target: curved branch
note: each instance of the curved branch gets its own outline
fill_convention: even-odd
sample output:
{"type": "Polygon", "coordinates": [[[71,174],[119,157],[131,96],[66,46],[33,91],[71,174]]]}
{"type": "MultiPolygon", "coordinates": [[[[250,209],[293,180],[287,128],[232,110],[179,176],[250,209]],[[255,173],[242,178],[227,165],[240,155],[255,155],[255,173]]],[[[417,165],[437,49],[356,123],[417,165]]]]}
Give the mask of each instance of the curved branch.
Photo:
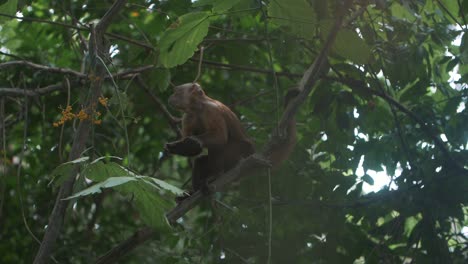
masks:
{"type": "Polygon", "coordinates": [[[0,64],[0,69],[1,69],[14,66],[26,66],[31,68],[50,72],[73,75],[79,78],[85,78],[86,76],[85,74],[80,72],[65,68],[53,67],[38,64],[22,60],[24,61],[11,61],[3,63],[0,64]]]}
{"type": "Polygon", "coordinates": [[[147,93],[154,102],[159,109],[166,118],[168,120],[169,124],[174,132],[176,133],[178,138],[182,137],[181,136],[181,133],[177,125],[180,122],[178,118],[174,117],[167,109],[160,99],[153,94],[141,77],[142,76],[137,76],[136,80],[138,85],[147,93]]]}
{"type": "MultiPolygon", "coordinates": [[[[27,96],[29,97],[40,96],[52,93],[52,92],[57,91],[65,90],[67,88],[61,82],[57,84],[49,85],[44,87],[38,88],[25,89],[19,88],[0,88],[0,96],[6,95],[9,96],[27,96]]],[[[150,69],[154,68],[154,64],[140,67],[119,72],[110,76],[105,76],[104,80],[117,79],[127,79],[132,78],[141,73],[150,69]]],[[[79,81],[75,81],[70,84],[74,85],[83,84],[79,81]]],[[[87,75],[83,74],[82,79],[87,78],[87,75]]],[[[40,65],[36,64],[37,66],[48,67],[46,66],[40,65]]],[[[55,70],[60,68],[54,68],[55,70]]],[[[66,70],[65,68],[61,70],[66,70]]]]}
{"type": "MultiPolygon", "coordinates": [[[[216,67],[219,68],[229,70],[240,70],[258,73],[265,74],[272,74],[271,70],[262,69],[248,66],[231,64],[220,63],[215,61],[203,60],[203,65],[216,67]]],[[[276,72],[275,74],[278,76],[283,76],[291,78],[297,77],[301,77],[304,75],[286,72],[276,72]]],[[[188,60],[198,63],[200,59],[194,58],[192,58],[188,60]]]]}
{"type": "Polygon", "coordinates": [[[56,84],[36,89],[32,89],[10,88],[0,88],[0,96],[26,96],[31,97],[48,94],[53,92],[56,91],[64,89],[64,87],[62,83],[58,84],[56,84]]]}

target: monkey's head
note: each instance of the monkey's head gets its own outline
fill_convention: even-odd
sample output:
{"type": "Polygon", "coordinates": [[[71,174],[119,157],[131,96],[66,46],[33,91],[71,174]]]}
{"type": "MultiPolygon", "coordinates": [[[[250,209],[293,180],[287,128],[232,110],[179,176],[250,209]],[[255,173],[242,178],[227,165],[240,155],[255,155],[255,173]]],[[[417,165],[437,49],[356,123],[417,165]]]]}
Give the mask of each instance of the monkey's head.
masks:
{"type": "Polygon", "coordinates": [[[196,108],[198,100],[202,99],[205,95],[204,91],[199,84],[195,83],[186,83],[173,88],[173,94],[169,97],[168,102],[171,106],[177,109],[183,111],[187,111],[196,108]]]}

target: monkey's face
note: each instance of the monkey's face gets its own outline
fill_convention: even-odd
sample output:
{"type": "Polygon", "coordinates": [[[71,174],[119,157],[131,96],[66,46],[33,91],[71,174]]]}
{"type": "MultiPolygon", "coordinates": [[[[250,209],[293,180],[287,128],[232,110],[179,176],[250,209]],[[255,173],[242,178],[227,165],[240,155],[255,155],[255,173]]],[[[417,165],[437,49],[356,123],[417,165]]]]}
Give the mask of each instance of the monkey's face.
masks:
{"type": "Polygon", "coordinates": [[[168,102],[171,106],[179,110],[184,111],[188,111],[189,109],[194,107],[196,102],[193,102],[199,97],[204,95],[203,91],[199,85],[195,83],[188,83],[174,87],[173,94],[169,97],[168,102]]]}

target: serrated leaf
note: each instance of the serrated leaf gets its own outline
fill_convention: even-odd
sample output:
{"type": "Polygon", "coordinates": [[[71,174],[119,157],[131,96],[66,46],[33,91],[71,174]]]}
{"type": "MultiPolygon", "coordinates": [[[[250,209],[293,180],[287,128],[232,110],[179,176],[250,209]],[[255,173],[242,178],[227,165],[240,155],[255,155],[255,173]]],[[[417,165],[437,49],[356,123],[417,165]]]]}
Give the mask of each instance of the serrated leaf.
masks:
{"type": "Polygon", "coordinates": [[[217,0],[198,0],[192,3],[192,7],[199,7],[209,5],[214,5],[217,0]]]}
{"type": "Polygon", "coordinates": [[[208,5],[212,5],[213,7],[212,9],[214,13],[220,13],[228,10],[237,4],[240,0],[199,0],[191,4],[194,7],[198,7],[208,5]]]}
{"type": "Polygon", "coordinates": [[[338,32],[333,46],[333,50],[339,55],[350,60],[351,61],[357,64],[366,64],[369,60],[371,55],[371,51],[370,47],[366,44],[364,40],[360,38],[358,34],[351,30],[343,29],[338,32]]]}
{"type": "Polygon", "coordinates": [[[217,0],[214,6],[213,7],[213,12],[215,13],[219,13],[224,12],[228,10],[237,4],[240,0],[217,0]]]}
{"type": "Polygon", "coordinates": [[[156,83],[156,85],[159,90],[159,91],[164,92],[168,87],[170,83],[171,75],[169,70],[164,68],[159,68],[154,71],[154,79],[156,83]]]}
{"type": "Polygon", "coordinates": [[[135,203],[138,210],[143,221],[148,225],[154,228],[160,229],[161,228],[168,227],[167,221],[165,217],[166,212],[174,203],[163,198],[159,193],[155,191],[154,186],[150,185],[143,181],[138,181],[130,185],[135,199],[135,203]]]}
{"type": "MultiPolygon", "coordinates": [[[[134,175],[130,176],[111,177],[71,196],[66,198],[67,200],[99,193],[101,192],[103,188],[113,188],[117,191],[123,194],[132,194],[135,200],[136,205],[144,222],[148,225],[157,228],[167,227],[167,222],[165,218],[165,211],[173,205],[173,202],[164,198],[157,190],[166,190],[175,195],[182,195],[184,191],[163,181],[146,176],[134,175]]],[[[102,164],[96,163],[95,169],[101,170],[109,164],[102,164]]],[[[117,167],[124,168],[117,164],[116,164],[111,166],[113,168],[117,167]]]]}
{"type": "Polygon", "coordinates": [[[181,16],[176,23],[170,26],[163,35],[159,44],[160,45],[159,50],[160,50],[159,63],[165,67],[170,68],[184,63],[192,56],[197,49],[198,45],[208,33],[209,22],[208,18],[210,13],[204,12],[198,12],[194,13],[191,13],[181,16]]]}
{"type": "Polygon", "coordinates": [[[123,176],[129,174],[127,170],[118,164],[114,162],[105,163],[101,161],[97,161],[99,162],[94,162],[88,165],[83,171],[83,175],[87,178],[96,182],[100,182],[105,180],[111,177],[123,176]]]}
{"type": "Polygon", "coordinates": [[[52,184],[56,187],[60,186],[70,174],[73,167],[73,165],[71,164],[62,164],[58,166],[51,172],[52,179],[49,185],[52,184]]]}
{"type": "MultiPolygon", "coordinates": [[[[7,2],[3,1],[1,5],[0,3],[0,13],[6,14],[9,15],[15,15],[17,10],[18,0],[8,0],[7,2]]],[[[0,23],[10,20],[12,19],[10,18],[9,18],[1,16],[0,19],[0,23]]]]}
{"type": "Polygon", "coordinates": [[[102,188],[110,188],[125,184],[132,181],[138,180],[134,177],[111,177],[102,182],[98,183],[75,194],[71,196],[64,199],[65,200],[67,200],[77,198],[82,196],[86,196],[97,193],[100,193],[102,188]]]}
{"type": "Polygon", "coordinates": [[[144,176],[142,176],[145,180],[153,183],[157,185],[160,188],[169,191],[174,194],[178,196],[183,195],[184,191],[179,188],[172,185],[166,182],[155,178],[144,176]]]}
{"type": "Polygon", "coordinates": [[[275,24],[286,27],[290,31],[299,36],[308,39],[312,39],[314,35],[314,31],[316,22],[316,15],[313,9],[307,1],[303,0],[276,0],[274,1],[270,1],[268,7],[268,15],[275,24]]]}
{"type": "Polygon", "coordinates": [[[70,161],[61,164],[54,169],[51,173],[52,179],[49,185],[53,183],[55,187],[57,187],[61,185],[70,174],[72,169],[76,163],[77,164],[82,163],[89,160],[89,157],[80,157],[80,158],[70,161]]]}

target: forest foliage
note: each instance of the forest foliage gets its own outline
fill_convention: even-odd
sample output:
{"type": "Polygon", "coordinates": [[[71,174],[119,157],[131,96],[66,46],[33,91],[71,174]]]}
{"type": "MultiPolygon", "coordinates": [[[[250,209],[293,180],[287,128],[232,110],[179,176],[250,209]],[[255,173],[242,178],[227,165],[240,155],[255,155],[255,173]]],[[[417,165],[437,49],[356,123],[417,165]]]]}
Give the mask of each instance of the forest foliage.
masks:
{"type": "Polygon", "coordinates": [[[110,263],[109,258],[123,263],[466,263],[468,256],[468,111],[466,107],[468,92],[468,0],[268,0],[169,0],[96,1],[84,0],[0,0],[0,263],[110,263]],[[167,105],[172,86],[198,80],[209,96],[225,103],[236,113],[260,152],[274,137],[283,112],[282,99],[288,90],[298,86],[313,63],[326,54],[326,61],[296,114],[298,142],[292,155],[278,170],[260,169],[249,173],[238,182],[200,202],[171,226],[165,215],[176,206],[174,198],[189,188],[190,163],[186,158],[163,155],[164,144],[179,138],[179,113],[167,105]],[[58,204],[65,205],[62,215],[53,213],[58,204]]]}

